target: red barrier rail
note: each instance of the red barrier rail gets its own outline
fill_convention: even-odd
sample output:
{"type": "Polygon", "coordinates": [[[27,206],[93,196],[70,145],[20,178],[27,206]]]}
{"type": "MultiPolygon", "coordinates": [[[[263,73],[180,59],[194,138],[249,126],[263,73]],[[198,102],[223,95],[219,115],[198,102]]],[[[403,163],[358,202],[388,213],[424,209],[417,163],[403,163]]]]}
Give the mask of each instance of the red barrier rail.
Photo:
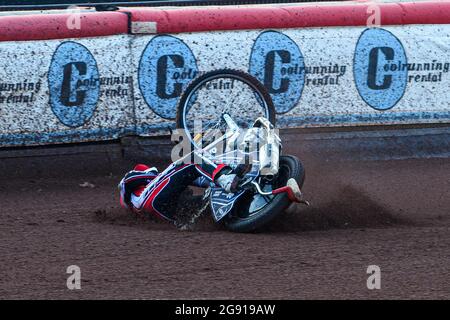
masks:
{"type": "Polygon", "coordinates": [[[381,16],[381,25],[426,24],[450,24],[450,1],[428,1],[430,2],[388,3],[353,2],[337,4],[323,4],[281,5],[270,7],[256,7],[186,8],[167,10],[151,8],[129,9],[123,9],[131,13],[132,22],[156,22],[156,33],[172,33],[223,30],[254,29],[315,27],[332,26],[360,26],[367,25],[368,19],[372,13],[368,9],[372,6],[378,6],[381,16]]]}
{"type": "Polygon", "coordinates": [[[107,36],[110,35],[128,33],[131,18],[131,25],[148,22],[152,23],[149,33],[171,33],[225,30],[314,27],[331,26],[362,26],[367,24],[368,18],[373,14],[368,9],[376,4],[381,12],[381,25],[425,24],[450,24],[450,0],[446,1],[409,2],[397,3],[353,2],[335,4],[309,3],[294,5],[258,6],[220,7],[206,7],[167,9],[157,8],[121,8],[119,12],[94,12],[80,13],[80,29],[70,29],[66,24],[73,14],[43,14],[0,16],[0,41],[18,41],[107,36]]]}
{"type": "Polygon", "coordinates": [[[73,13],[61,14],[38,14],[22,15],[0,16],[0,41],[13,41],[36,40],[59,39],[70,38],[93,37],[105,36],[119,34],[128,33],[129,18],[126,13],[118,12],[86,12],[79,15],[80,29],[67,27],[70,26],[76,26],[76,23],[72,24],[73,13]]]}

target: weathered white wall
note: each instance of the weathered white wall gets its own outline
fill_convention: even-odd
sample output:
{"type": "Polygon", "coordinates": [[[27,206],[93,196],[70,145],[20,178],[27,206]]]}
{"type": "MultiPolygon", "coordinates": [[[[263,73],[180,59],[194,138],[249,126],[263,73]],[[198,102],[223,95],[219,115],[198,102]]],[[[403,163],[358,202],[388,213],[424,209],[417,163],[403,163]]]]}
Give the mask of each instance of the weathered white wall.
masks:
{"type": "Polygon", "coordinates": [[[173,93],[177,82],[185,86],[198,71],[206,71],[222,68],[233,68],[248,71],[272,88],[272,96],[279,114],[277,118],[281,127],[335,126],[417,123],[441,123],[450,121],[450,25],[410,25],[376,28],[354,27],[235,31],[149,36],[120,35],[100,38],[15,42],[0,42],[0,146],[28,145],[112,139],[129,134],[150,135],[166,134],[173,124],[178,95],[173,93]],[[409,70],[395,69],[399,64],[404,68],[409,63],[409,70]]]}

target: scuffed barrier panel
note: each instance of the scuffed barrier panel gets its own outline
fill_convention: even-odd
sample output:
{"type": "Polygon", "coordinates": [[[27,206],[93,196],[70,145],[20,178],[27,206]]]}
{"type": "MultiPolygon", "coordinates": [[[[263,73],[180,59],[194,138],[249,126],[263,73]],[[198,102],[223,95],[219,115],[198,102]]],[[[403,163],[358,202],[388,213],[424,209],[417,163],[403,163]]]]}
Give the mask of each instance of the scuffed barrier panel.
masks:
{"type": "Polygon", "coordinates": [[[355,27],[340,27],[238,31],[222,31],[166,35],[122,35],[94,38],[0,43],[0,146],[33,145],[113,139],[132,134],[145,136],[167,134],[174,123],[177,101],[183,89],[198,73],[221,68],[232,68],[247,71],[256,76],[270,91],[278,113],[278,122],[281,127],[337,126],[421,123],[448,123],[450,119],[449,95],[450,25],[410,25],[377,28],[355,27]]]}
{"type": "Polygon", "coordinates": [[[247,71],[257,77],[269,90],[276,105],[278,124],[282,127],[340,126],[424,123],[445,123],[450,121],[450,55],[450,25],[413,25],[376,28],[355,27],[339,28],[323,28],[220,32],[149,36],[138,37],[132,42],[133,64],[139,66],[138,79],[135,83],[137,127],[140,135],[155,135],[169,132],[165,129],[173,123],[179,93],[196,74],[220,68],[232,68],[247,71]]]}
{"type": "Polygon", "coordinates": [[[134,132],[133,90],[131,72],[132,68],[128,50],[129,36],[121,36],[63,41],[58,40],[19,42],[0,42],[0,53],[3,57],[0,61],[0,140],[2,146],[19,145],[29,145],[89,141],[110,139],[134,132]]]}

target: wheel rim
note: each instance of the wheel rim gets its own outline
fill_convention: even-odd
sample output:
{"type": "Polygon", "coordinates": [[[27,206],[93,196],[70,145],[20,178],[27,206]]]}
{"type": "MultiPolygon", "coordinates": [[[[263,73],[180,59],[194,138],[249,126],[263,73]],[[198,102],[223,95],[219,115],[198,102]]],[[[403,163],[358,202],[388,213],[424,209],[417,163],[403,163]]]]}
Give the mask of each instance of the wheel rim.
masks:
{"type": "Polygon", "coordinates": [[[201,147],[202,140],[198,141],[194,138],[197,133],[207,134],[216,138],[225,132],[226,126],[221,119],[223,113],[227,113],[241,128],[248,128],[252,125],[256,118],[261,116],[269,118],[269,108],[265,100],[263,95],[255,85],[243,77],[233,74],[218,74],[206,78],[196,84],[194,88],[188,94],[182,106],[182,113],[184,129],[190,142],[196,147],[201,147]]]}

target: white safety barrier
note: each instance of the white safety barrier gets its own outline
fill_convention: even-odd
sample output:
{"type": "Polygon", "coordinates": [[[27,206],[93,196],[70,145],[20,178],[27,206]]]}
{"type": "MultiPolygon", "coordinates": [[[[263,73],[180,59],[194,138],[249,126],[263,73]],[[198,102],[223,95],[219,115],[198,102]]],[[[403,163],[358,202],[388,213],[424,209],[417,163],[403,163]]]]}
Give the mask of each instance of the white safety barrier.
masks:
{"type": "Polygon", "coordinates": [[[0,42],[0,146],[33,145],[114,139],[126,135],[133,134],[149,136],[167,134],[173,126],[178,98],[188,82],[201,72],[222,68],[240,69],[254,75],[268,88],[276,107],[279,127],[345,126],[423,123],[450,123],[450,24],[404,25],[373,27],[360,26],[261,30],[239,30],[149,35],[124,34],[84,38],[0,42]]]}

